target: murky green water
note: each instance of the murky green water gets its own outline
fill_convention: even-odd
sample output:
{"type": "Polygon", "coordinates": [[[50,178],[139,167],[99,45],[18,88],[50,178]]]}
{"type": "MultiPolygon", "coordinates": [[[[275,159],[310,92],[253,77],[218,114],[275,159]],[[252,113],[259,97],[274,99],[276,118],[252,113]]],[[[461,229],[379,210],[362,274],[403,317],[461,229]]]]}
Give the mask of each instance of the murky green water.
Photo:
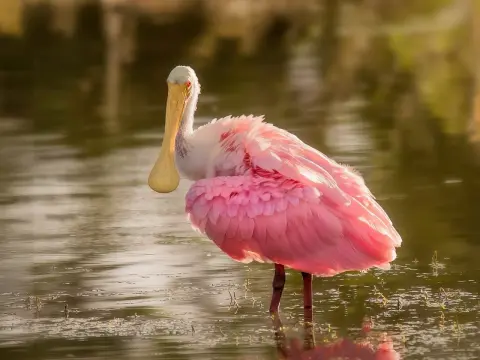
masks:
{"type": "MultiPolygon", "coordinates": [[[[125,70],[121,93],[120,118],[107,121],[99,115],[103,70],[95,52],[60,42],[36,52],[34,57],[22,63],[11,61],[23,46],[11,41],[10,57],[3,58],[0,134],[0,356],[9,359],[278,359],[271,321],[268,315],[273,270],[269,265],[235,263],[191,229],[183,213],[184,195],[190,184],[185,180],[173,195],[154,194],[145,182],[160,145],[165,97],[164,80],[173,64],[194,63],[203,86],[198,122],[229,114],[253,113],[266,114],[268,120],[291,131],[339,161],[358,167],[405,240],[391,271],[345,274],[329,279],[314,279],[314,326],[317,345],[324,347],[344,339],[370,343],[375,349],[389,338],[397,355],[404,359],[478,359],[480,355],[480,298],[479,293],[480,255],[480,173],[466,147],[433,132],[434,148],[398,148],[396,138],[402,127],[395,104],[414,91],[408,86],[411,76],[383,64],[372,70],[371,60],[359,65],[351,84],[305,42],[294,53],[267,53],[253,60],[228,59],[207,65],[179,54],[177,60],[151,54],[125,70]],[[387,95],[373,78],[398,78],[405,86],[389,88],[387,95]],[[372,331],[364,333],[366,316],[373,321],[372,331]]],[[[300,274],[289,271],[281,309],[288,338],[303,338],[303,315],[300,274]]],[[[423,110],[409,114],[420,126],[407,139],[423,134],[432,116],[423,110]]],[[[330,58],[339,61],[348,55],[330,49],[330,58]]],[[[372,48],[381,59],[385,49],[380,43],[372,48]]],[[[417,143],[426,144],[432,139],[423,137],[417,143]]]]}

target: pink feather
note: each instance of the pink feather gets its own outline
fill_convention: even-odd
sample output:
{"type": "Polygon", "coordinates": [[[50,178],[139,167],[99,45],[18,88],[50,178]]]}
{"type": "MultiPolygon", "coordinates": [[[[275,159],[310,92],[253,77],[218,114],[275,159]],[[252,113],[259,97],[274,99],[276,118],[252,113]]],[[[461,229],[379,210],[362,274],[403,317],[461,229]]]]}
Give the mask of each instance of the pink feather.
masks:
{"type": "Polygon", "coordinates": [[[295,136],[270,124],[264,123],[262,118],[244,116],[237,118],[228,117],[202,127],[203,134],[209,126],[223,128],[219,140],[221,150],[214,160],[215,177],[196,181],[186,195],[186,210],[194,227],[214,241],[216,245],[234,259],[242,262],[257,261],[269,261],[282,264],[297,270],[323,276],[331,276],[348,270],[363,270],[372,267],[388,268],[396,256],[395,248],[401,245],[401,239],[387,215],[375,200],[361,176],[348,167],[339,164],[301,141],[295,136]]]}

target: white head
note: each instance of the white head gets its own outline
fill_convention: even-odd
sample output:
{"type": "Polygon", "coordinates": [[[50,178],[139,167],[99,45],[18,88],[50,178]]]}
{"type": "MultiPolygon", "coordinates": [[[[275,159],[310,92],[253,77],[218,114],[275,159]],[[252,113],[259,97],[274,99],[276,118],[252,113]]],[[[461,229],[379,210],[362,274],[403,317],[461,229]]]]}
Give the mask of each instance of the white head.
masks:
{"type": "Polygon", "coordinates": [[[181,122],[188,105],[188,111],[195,111],[190,107],[195,105],[197,96],[200,92],[200,85],[197,77],[193,69],[187,66],[176,66],[170,73],[167,79],[168,91],[165,125],[165,131],[160,154],[149,176],[148,183],[153,190],[160,193],[168,193],[174,191],[178,186],[180,178],[174,162],[175,140],[181,122]]]}
{"type": "Polygon", "coordinates": [[[191,67],[179,65],[174,68],[170,73],[167,79],[167,84],[191,84],[192,90],[192,94],[196,92],[197,96],[200,92],[200,85],[197,76],[195,72],[191,67]]]}

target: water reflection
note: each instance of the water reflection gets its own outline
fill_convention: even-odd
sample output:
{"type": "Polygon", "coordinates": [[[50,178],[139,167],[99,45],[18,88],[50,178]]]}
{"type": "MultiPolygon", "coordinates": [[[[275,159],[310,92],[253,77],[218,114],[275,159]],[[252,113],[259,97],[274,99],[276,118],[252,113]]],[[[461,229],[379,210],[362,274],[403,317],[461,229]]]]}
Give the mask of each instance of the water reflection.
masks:
{"type": "Polygon", "coordinates": [[[279,359],[292,360],[326,360],[333,359],[356,360],[397,360],[401,359],[400,354],[394,350],[392,341],[385,336],[386,338],[375,347],[367,340],[357,343],[347,338],[339,339],[316,346],[312,348],[307,348],[303,347],[298,339],[294,339],[290,340],[288,350],[286,346],[279,346],[278,350],[280,355],[279,359]]]}

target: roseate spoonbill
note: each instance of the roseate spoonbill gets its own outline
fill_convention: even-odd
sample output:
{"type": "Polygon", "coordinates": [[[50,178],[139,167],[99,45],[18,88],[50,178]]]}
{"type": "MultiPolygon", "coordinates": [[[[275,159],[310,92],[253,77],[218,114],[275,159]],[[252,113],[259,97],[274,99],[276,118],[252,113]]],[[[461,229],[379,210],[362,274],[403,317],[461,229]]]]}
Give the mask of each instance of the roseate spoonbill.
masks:
{"type": "Polygon", "coordinates": [[[166,193],[174,191],[179,185],[179,172],[194,182],[186,196],[186,211],[193,227],[210,238],[218,247],[235,260],[243,262],[272,262],[275,268],[270,313],[277,313],[285,282],[285,267],[301,271],[304,284],[304,307],[306,312],[312,310],[312,275],[331,276],[345,271],[364,270],[374,267],[387,269],[396,256],[395,248],[401,245],[401,239],[387,215],[374,199],[361,176],[349,167],[341,165],[303,142],[288,132],[264,121],[263,116],[223,117],[193,130],[194,114],[200,92],[200,84],[194,70],[187,66],[177,66],[170,73],[167,80],[168,90],[164,136],[159,156],[148,178],[148,184],[155,192],[166,193]]]}

